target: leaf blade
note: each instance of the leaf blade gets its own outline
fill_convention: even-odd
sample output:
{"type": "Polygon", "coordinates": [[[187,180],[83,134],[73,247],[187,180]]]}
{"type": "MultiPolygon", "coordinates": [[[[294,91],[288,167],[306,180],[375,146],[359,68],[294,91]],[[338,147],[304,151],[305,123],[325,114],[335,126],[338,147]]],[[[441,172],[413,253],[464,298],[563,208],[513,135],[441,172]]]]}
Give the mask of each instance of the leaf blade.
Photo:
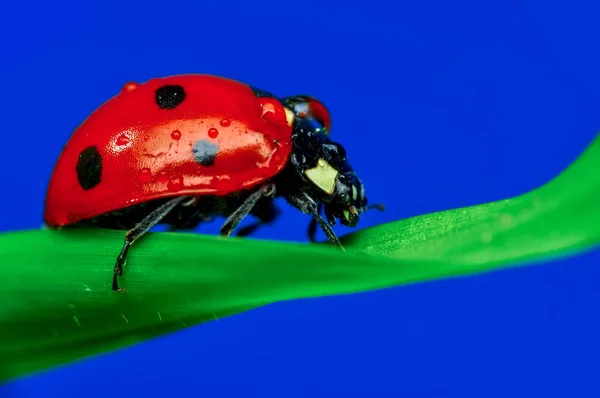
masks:
{"type": "Polygon", "coordinates": [[[520,196],[495,202],[420,216],[358,231],[341,239],[349,249],[346,253],[321,245],[310,245],[186,234],[150,233],[130,253],[124,285],[128,289],[123,295],[110,291],[110,270],[123,238],[123,232],[92,230],[53,231],[48,229],[0,234],[2,288],[0,295],[0,380],[6,380],[135,343],[182,328],[282,300],[357,292],[503,268],[596,247],[600,241],[600,185],[597,176],[600,165],[600,140],[598,136],[580,158],[556,178],[538,189],[520,196]]]}

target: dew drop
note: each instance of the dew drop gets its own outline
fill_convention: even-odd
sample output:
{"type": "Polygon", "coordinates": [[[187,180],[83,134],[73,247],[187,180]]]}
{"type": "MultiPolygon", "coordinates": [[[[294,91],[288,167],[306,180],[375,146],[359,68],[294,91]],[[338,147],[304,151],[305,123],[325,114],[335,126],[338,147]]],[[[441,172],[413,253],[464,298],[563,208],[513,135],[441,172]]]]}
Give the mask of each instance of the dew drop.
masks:
{"type": "Polygon", "coordinates": [[[148,141],[149,137],[148,135],[144,135],[143,138],[144,141],[148,141]]]}
{"type": "Polygon", "coordinates": [[[150,169],[148,168],[144,168],[140,170],[138,174],[138,178],[143,182],[149,182],[152,178],[152,174],[150,169]]]}
{"type": "Polygon", "coordinates": [[[210,128],[208,131],[208,135],[209,137],[214,139],[218,137],[219,133],[217,129],[215,128],[210,128]]]}
{"type": "Polygon", "coordinates": [[[232,122],[228,119],[223,119],[220,121],[220,125],[223,127],[228,127],[231,123],[232,122]]]}
{"type": "Polygon", "coordinates": [[[179,176],[175,176],[170,178],[167,184],[167,189],[172,192],[176,192],[181,190],[182,188],[183,190],[183,178],[179,176]]]}
{"type": "Polygon", "coordinates": [[[116,141],[116,145],[119,146],[123,146],[127,145],[130,141],[130,137],[129,136],[125,134],[121,134],[117,139],[116,141]]]}
{"type": "Polygon", "coordinates": [[[171,135],[172,139],[177,140],[179,140],[181,137],[181,132],[179,130],[175,130],[171,132],[171,135]]]}
{"type": "Polygon", "coordinates": [[[263,103],[261,107],[261,117],[266,118],[270,117],[271,115],[268,114],[275,114],[275,106],[271,103],[263,103]]]}
{"type": "Polygon", "coordinates": [[[161,171],[158,175],[157,177],[157,181],[160,183],[167,183],[169,180],[169,178],[166,172],[165,171],[161,171]]]}
{"type": "Polygon", "coordinates": [[[131,92],[137,89],[138,85],[137,83],[133,82],[128,82],[123,86],[121,91],[124,92],[131,92]]]}
{"type": "Polygon", "coordinates": [[[283,125],[287,123],[287,119],[284,107],[281,104],[278,100],[272,98],[264,97],[260,97],[255,100],[255,107],[256,111],[262,119],[272,124],[277,125],[283,125]]]}

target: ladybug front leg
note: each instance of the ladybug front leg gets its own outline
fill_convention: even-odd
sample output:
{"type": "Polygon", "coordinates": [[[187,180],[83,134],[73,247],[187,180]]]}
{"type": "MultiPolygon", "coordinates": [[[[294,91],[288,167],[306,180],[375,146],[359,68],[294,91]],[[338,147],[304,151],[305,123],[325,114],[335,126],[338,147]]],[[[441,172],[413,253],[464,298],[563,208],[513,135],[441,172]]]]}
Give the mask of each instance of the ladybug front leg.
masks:
{"type": "Polygon", "coordinates": [[[321,228],[327,237],[330,243],[338,247],[342,250],[345,251],[345,250],[336,235],[327,221],[323,218],[319,212],[319,207],[315,201],[305,192],[294,195],[290,195],[286,197],[287,201],[292,205],[301,211],[306,214],[312,215],[314,220],[316,220],[316,224],[321,228]]]}
{"type": "Polygon", "coordinates": [[[123,275],[123,266],[125,265],[127,254],[131,245],[138,239],[155,226],[170,212],[176,207],[186,200],[191,198],[187,196],[181,196],[167,201],[155,209],[130,230],[126,234],[124,244],[115,264],[112,287],[116,291],[122,291],[118,286],[118,276],[123,275]]]}
{"type": "Polygon", "coordinates": [[[231,233],[239,224],[255,207],[260,200],[265,197],[274,197],[276,189],[274,184],[270,183],[263,186],[258,190],[249,195],[244,201],[226,220],[220,230],[220,234],[224,236],[229,236],[231,233]]]}
{"type": "MultiPolygon", "coordinates": [[[[308,237],[310,242],[315,243],[316,243],[316,234],[317,230],[318,222],[317,218],[313,216],[309,224],[308,231],[308,237]]],[[[317,207],[317,211],[320,215],[323,209],[323,204],[319,203],[317,207]]]]}

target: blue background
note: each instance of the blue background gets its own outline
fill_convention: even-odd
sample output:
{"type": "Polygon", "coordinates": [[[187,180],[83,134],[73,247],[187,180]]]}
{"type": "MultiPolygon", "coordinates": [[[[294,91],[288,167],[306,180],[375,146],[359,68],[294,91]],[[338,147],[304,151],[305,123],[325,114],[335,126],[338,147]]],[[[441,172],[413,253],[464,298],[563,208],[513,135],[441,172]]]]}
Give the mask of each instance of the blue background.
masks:
{"type": "MultiPolygon", "coordinates": [[[[348,2],[219,1],[155,2],[147,1],[53,2],[4,0],[0,6],[1,74],[0,104],[4,145],[0,158],[2,231],[40,227],[45,186],[58,153],[74,128],[97,106],[118,92],[123,82],[179,73],[210,73],[236,78],[281,95],[309,93],[323,99],[333,114],[333,136],[345,144],[352,162],[367,185],[369,200],[387,204],[387,212],[364,215],[360,228],[424,213],[506,198],[530,190],[551,179],[581,153],[600,129],[600,69],[596,5],[572,2],[567,6],[538,1],[452,1],[430,0],[403,2],[372,0],[362,7],[348,2]]],[[[203,396],[484,397],[600,396],[598,356],[599,251],[535,267],[349,296],[281,303],[193,328],[134,347],[0,387],[0,396],[41,396],[42,391],[130,396],[187,393],[203,396]]],[[[261,231],[257,237],[305,240],[306,217],[288,207],[278,223],[261,231]]],[[[201,230],[215,233],[217,223],[201,230]]]]}

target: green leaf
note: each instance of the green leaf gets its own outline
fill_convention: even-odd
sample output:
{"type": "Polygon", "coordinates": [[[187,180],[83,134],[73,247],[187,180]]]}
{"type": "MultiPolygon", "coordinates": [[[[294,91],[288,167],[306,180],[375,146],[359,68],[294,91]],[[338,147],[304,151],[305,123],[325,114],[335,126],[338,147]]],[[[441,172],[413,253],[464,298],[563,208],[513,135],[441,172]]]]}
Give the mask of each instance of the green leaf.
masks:
{"type": "Polygon", "coordinates": [[[358,292],[453,276],[471,274],[523,264],[594,247],[600,240],[600,135],[578,160],[554,180],[534,191],[507,200],[420,216],[358,231],[341,239],[349,250],[344,253],[328,246],[218,237],[195,234],[151,233],[131,249],[122,285],[128,289],[123,293],[111,292],[110,285],[112,264],[122,244],[123,232],[96,230],[53,231],[48,229],[0,234],[0,279],[0,380],[6,380],[142,341],[152,337],[282,300],[358,292]]]}

